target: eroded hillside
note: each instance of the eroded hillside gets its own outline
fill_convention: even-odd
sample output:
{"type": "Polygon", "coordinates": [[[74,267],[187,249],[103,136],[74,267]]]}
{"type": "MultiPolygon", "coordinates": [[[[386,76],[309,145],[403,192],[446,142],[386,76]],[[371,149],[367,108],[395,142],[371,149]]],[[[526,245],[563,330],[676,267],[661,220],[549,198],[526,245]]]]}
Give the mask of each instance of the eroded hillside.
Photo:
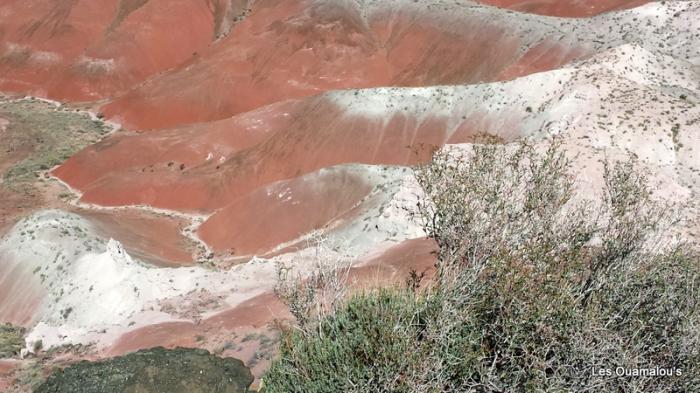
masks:
{"type": "Polygon", "coordinates": [[[269,323],[289,316],[273,293],[278,265],[284,264],[304,275],[323,257],[352,265],[350,275],[358,288],[403,281],[411,270],[431,272],[434,247],[412,216],[419,191],[411,170],[442,146],[469,150],[470,144],[484,140],[507,145],[526,138],[537,145],[559,137],[573,161],[579,198],[601,191],[603,161],[635,155],[651,180],[656,197],[685,203],[682,235],[695,242],[700,234],[698,191],[700,179],[700,1],[549,1],[267,0],[247,1],[75,0],[50,2],[13,0],[0,5],[0,91],[5,93],[0,103],[0,321],[24,327],[25,359],[0,360],[0,388],[31,389],[30,372],[82,359],[99,359],[155,346],[205,348],[217,354],[240,358],[259,376],[274,353],[275,333],[269,323]],[[63,104],[28,97],[54,98],[63,104]]]}

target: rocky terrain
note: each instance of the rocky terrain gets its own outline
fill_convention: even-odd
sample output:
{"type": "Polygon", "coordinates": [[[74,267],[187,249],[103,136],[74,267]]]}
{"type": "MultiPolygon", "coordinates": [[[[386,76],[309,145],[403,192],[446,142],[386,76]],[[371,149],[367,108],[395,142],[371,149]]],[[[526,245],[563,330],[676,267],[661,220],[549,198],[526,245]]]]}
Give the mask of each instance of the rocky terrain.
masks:
{"type": "Polygon", "coordinates": [[[411,168],[445,145],[461,150],[484,137],[503,145],[527,138],[538,145],[559,137],[573,160],[580,198],[600,192],[603,160],[636,156],[653,184],[656,196],[683,204],[682,235],[696,243],[700,234],[700,150],[700,1],[530,0],[524,1],[410,0],[99,0],[10,0],[0,4],[0,135],[0,323],[11,323],[2,333],[21,331],[22,351],[1,351],[0,390],[26,391],[38,385],[49,370],[81,359],[98,360],[156,346],[204,348],[218,355],[239,358],[259,377],[274,354],[274,321],[290,317],[273,293],[278,265],[291,266],[302,275],[323,259],[351,264],[351,278],[359,288],[403,281],[411,270],[430,271],[435,250],[411,215],[419,193],[411,168]]]}

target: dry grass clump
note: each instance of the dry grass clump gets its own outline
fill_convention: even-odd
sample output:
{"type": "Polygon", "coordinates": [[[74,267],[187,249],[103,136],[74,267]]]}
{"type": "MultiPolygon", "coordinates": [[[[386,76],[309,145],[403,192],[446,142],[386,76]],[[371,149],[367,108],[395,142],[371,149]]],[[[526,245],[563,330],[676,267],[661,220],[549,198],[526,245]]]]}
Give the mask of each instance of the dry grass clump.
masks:
{"type": "Polygon", "coordinates": [[[309,274],[303,274],[295,270],[293,266],[289,266],[281,263],[277,265],[277,283],[275,287],[275,293],[286,305],[298,324],[297,328],[303,331],[314,331],[318,326],[318,322],[326,316],[335,312],[346,296],[352,259],[347,244],[339,245],[333,245],[328,237],[319,232],[314,232],[308,237],[307,246],[313,250],[312,265],[309,274]],[[342,246],[342,252],[338,252],[342,246]]]}

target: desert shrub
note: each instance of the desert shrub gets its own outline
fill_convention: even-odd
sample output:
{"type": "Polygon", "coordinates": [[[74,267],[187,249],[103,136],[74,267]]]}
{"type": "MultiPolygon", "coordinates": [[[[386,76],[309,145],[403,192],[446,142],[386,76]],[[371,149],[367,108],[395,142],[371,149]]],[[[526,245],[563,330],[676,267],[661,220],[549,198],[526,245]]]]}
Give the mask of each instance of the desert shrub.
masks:
{"type": "Polygon", "coordinates": [[[574,181],[567,173],[569,162],[556,141],[540,152],[526,143],[510,150],[491,145],[478,146],[464,158],[439,152],[432,163],[418,170],[418,179],[428,197],[420,207],[427,231],[440,244],[440,261],[437,288],[443,293],[443,307],[432,335],[438,349],[431,355],[436,366],[431,368],[437,388],[444,390],[520,391],[524,390],[585,391],[668,391],[685,383],[698,387],[692,379],[698,362],[697,331],[698,301],[698,259],[686,244],[668,240],[667,232],[675,222],[672,206],[652,202],[645,178],[635,168],[635,160],[604,166],[604,194],[598,202],[572,200],[574,181]],[[592,368],[618,368],[631,369],[665,368],[681,370],[685,377],[594,376],[592,368]]]}
{"type": "Polygon", "coordinates": [[[289,328],[283,335],[280,358],[274,362],[264,381],[267,392],[377,391],[434,392],[470,391],[479,392],[570,391],[648,392],[700,391],[699,257],[692,247],[673,237],[677,209],[670,204],[653,201],[645,178],[639,173],[635,159],[604,165],[604,194],[596,201],[574,198],[575,182],[568,172],[571,164],[557,141],[539,150],[525,142],[517,146],[474,145],[469,153],[438,152],[430,163],[416,169],[416,177],[425,194],[417,209],[426,231],[439,245],[437,275],[429,289],[420,292],[398,289],[358,295],[314,322],[318,329],[289,328]]]}
{"type": "Polygon", "coordinates": [[[281,359],[274,362],[264,382],[265,392],[361,392],[375,391],[378,386],[387,391],[410,391],[412,379],[405,376],[413,372],[414,365],[421,357],[416,343],[425,332],[428,305],[425,298],[411,296],[402,291],[383,290],[376,293],[352,296],[338,311],[320,320],[316,330],[291,329],[286,331],[281,342],[281,359]]]}

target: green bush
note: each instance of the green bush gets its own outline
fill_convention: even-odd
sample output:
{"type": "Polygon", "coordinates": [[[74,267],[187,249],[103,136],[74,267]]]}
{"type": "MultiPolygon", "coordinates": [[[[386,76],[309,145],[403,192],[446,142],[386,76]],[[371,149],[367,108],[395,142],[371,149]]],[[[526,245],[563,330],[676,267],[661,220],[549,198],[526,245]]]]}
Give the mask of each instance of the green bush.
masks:
{"type": "Polygon", "coordinates": [[[574,200],[574,181],[568,173],[571,164],[556,141],[541,151],[525,143],[518,146],[475,145],[471,154],[437,153],[431,163],[417,169],[417,179],[426,194],[418,207],[426,232],[439,244],[438,269],[434,282],[423,292],[395,289],[354,296],[331,313],[284,332],[280,354],[263,381],[267,392],[395,391],[400,392],[521,392],[538,391],[671,392],[700,391],[700,271],[697,251],[672,237],[676,216],[673,206],[652,201],[645,179],[636,169],[635,160],[605,166],[605,192],[598,202],[574,200]]]}
{"type": "Polygon", "coordinates": [[[414,364],[421,359],[416,343],[425,332],[428,305],[422,297],[409,296],[407,292],[383,290],[376,293],[352,297],[337,311],[320,321],[316,329],[310,332],[295,328],[287,331],[281,342],[282,358],[274,363],[264,381],[266,392],[300,392],[371,391],[371,386],[381,386],[391,391],[409,391],[411,380],[401,376],[411,371],[414,364]]]}

